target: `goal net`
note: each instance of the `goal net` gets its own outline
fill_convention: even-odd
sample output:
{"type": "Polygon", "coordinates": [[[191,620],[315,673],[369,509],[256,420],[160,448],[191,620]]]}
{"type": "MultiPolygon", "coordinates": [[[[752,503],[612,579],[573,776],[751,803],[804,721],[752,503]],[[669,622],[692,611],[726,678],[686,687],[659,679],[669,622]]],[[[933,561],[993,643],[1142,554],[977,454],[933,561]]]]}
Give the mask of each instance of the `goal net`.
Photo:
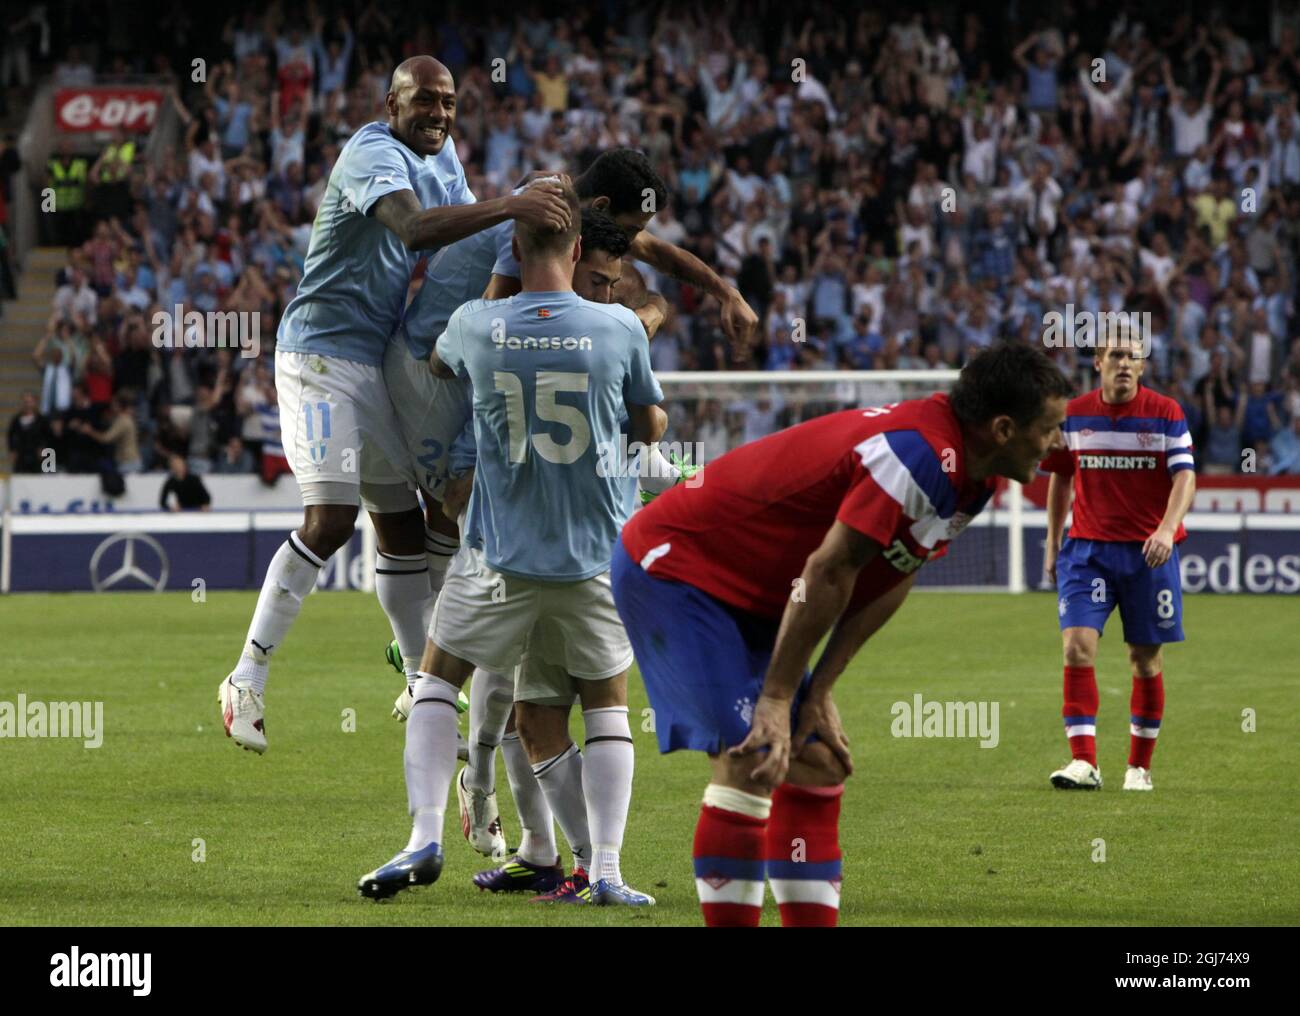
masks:
{"type": "MultiPolygon", "coordinates": [[[[670,423],[662,445],[665,454],[673,452],[704,465],[733,448],[821,415],[851,408],[881,406],[949,390],[960,375],[956,370],[906,370],[898,371],[809,371],[667,372],[658,374],[670,423]]],[[[1022,499],[1020,485],[1004,480],[994,500],[950,546],[947,556],[919,569],[916,588],[1019,592],[1024,590],[1022,499]]]]}

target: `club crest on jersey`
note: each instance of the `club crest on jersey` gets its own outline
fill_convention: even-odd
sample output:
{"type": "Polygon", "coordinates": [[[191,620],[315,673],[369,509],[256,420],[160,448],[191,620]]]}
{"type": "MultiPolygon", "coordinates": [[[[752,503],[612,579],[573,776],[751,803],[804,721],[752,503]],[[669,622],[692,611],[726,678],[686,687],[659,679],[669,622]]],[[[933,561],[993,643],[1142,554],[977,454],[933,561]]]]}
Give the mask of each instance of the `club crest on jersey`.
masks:
{"type": "Polygon", "coordinates": [[[1139,445],[1144,449],[1153,447],[1156,441],[1156,434],[1147,428],[1138,432],[1136,436],[1139,445]]]}

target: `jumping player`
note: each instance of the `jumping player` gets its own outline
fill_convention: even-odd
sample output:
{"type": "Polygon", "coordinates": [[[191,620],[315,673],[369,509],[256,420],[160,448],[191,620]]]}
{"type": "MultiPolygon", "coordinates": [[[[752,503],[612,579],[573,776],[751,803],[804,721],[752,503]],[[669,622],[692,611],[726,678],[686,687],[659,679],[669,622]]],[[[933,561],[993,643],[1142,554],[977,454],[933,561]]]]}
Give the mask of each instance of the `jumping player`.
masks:
{"type": "Polygon", "coordinates": [[[1192,442],[1180,405],[1139,384],[1146,361],[1125,332],[1099,347],[1093,361],[1102,386],[1071,401],[1065,425],[1067,448],[1050,456],[1041,467],[1050,473],[1045,568],[1057,584],[1064,660],[1064,724],[1073,760],[1050,775],[1053,786],[1063,789],[1097,789],[1103,785],[1094,741],[1099,700],[1095,670],[1098,643],[1108,616],[1118,605],[1132,669],[1130,746],[1123,790],[1151,791],[1151,760],[1164,709],[1162,644],[1184,640],[1178,544],[1186,537],[1182,522],[1196,494],[1192,442]],[[1074,493],[1073,523],[1063,547],[1060,539],[1074,493]]]}
{"type": "Polygon", "coordinates": [[[220,688],[224,727],[237,744],[261,754],[267,749],[263,697],[271,654],[284,640],[326,560],[351,537],[359,504],[369,510],[379,539],[375,589],[399,642],[419,653],[432,600],[422,518],[403,469],[398,427],[380,369],[385,347],[400,318],[408,283],[420,251],[450,243],[507,219],[568,228],[570,212],[553,185],[522,194],[475,204],[450,139],[456,105],[455,84],[447,68],[429,56],[411,57],[396,68],[386,100],[387,121],[364,125],[345,145],[333,169],[313,227],[303,279],[280,324],[277,336],[276,375],[285,453],[299,483],[304,503],[304,524],[282,545],[269,566],[239,662],[220,688]]]}
{"type": "Polygon", "coordinates": [[[844,780],[853,770],[848,744],[830,691],[858,649],[901,605],[921,564],[943,551],[992,497],[996,475],[1027,482],[1043,457],[1059,445],[1070,384],[1039,350],[1005,344],[980,354],[967,364],[951,394],[875,408],[835,412],[742,446],[709,463],[700,487],[676,486],[634,516],[624,528],[612,562],[614,594],[647,688],[661,752],[688,749],[709,754],[711,773],[693,844],[697,888],[707,926],[757,926],[768,877],[785,926],[835,924],[842,877],[837,823],[844,780]],[[810,675],[806,672],[812,653],[829,632],[827,644],[810,675]],[[802,841],[803,855],[791,859],[794,841],[802,841]]]}

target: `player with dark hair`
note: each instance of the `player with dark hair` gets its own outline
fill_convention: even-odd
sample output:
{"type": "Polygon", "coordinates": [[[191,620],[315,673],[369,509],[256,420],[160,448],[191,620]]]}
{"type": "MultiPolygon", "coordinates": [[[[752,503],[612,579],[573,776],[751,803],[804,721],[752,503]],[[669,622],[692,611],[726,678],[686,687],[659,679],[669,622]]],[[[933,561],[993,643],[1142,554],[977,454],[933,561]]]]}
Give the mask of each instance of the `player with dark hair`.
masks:
{"type": "Polygon", "coordinates": [[[629,217],[643,215],[651,216],[667,202],[667,188],[644,154],[633,149],[619,147],[602,153],[573,181],[582,205],[598,208],[624,223],[634,221],[629,217]]]}
{"type": "Polygon", "coordinates": [[[368,509],[377,534],[376,593],[403,651],[419,656],[433,596],[426,557],[424,524],[404,466],[399,431],[381,369],[388,340],[400,320],[408,284],[421,251],[445,245],[512,218],[526,223],[569,227],[569,211],[554,185],[476,204],[450,138],[456,110],[456,86],[448,69],[430,56],[410,57],[395,69],[386,101],[387,120],[363,125],[344,146],[333,168],[311,232],[303,278],[280,323],[274,358],[285,454],[302,490],[305,523],[282,545],[269,566],[239,660],[219,689],[225,731],[242,747],[260,753],[267,751],[263,696],[272,652],[281,646],[326,561],[352,536],[359,505],[368,509]]]}
{"type": "Polygon", "coordinates": [[[940,554],[992,497],[998,475],[1028,483],[1039,460],[1060,445],[1070,384],[1042,352],[1025,346],[1003,345],[982,352],[966,365],[951,395],[829,414],[737,448],[708,464],[706,484],[669,490],[627,522],[613,556],[614,594],[647,688],[661,752],[689,749],[710,755],[712,778],[706,789],[694,843],[696,881],[706,925],[757,926],[767,875],[786,926],[834,925],[842,877],[837,826],[844,781],[853,769],[847,741],[830,691],[856,652],[904,601],[920,565],[940,554]],[[810,675],[806,669],[817,645],[830,636],[810,675]],[[803,842],[803,855],[792,860],[792,842],[803,842]]]}
{"type": "Polygon", "coordinates": [[[1045,571],[1057,582],[1064,662],[1064,725],[1073,759],[1049,777],[1058,789],[1097,789],[1103,785],[1096,750],[1096,718],[1099,702],[1095,665],[1098,643],[1109,615],[1118,605],[1132,669],[1130,746],[1123,790],[1151,791],[1151,762],[1164,708],[1162,644],[1183,641],[1178,543],[1186,537],[1182,522],[1196,494],[1192,440],[1179,403],[1140,385],[1145,359],[1135,337],[1118,333],[1099,346],[1093,361],[1101,386],[1069,402],[1065,427],[1067,447],[1049,457],[1041,467],[1050,473],[1045,571]],[[1073,495],[1073,523],[1063,547],[1060,540],[1073,495]]]}
{"type": "MultiPolygon", "coordinates": [[[[658,272],[688,283],[719,302],[723,330],[734,344],[744,346],[752,342],[757,326],[757,316],[737,290],[729,285],[701,260],[688,252],[653,235],[645,228],[668,199],[667,187],[644,154],[632,149],[619,148],[602,152],[574,182],[582,204],[605,211],[628,235],[630,242],[628,258],[645,262],[658,272]]],[[[487,292],[488,299],[509,295],[509,289],[494,289],[487,292]]]]}

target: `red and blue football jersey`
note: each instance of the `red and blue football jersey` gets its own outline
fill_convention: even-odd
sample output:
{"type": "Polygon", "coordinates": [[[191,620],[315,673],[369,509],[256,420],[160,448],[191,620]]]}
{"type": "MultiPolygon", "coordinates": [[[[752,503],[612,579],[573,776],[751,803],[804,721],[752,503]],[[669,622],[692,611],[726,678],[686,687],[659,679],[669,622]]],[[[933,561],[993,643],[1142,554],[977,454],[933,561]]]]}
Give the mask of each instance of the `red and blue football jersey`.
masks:
{"type": "MultiPolygon", "coordinates": [[[[1194,467],[1192,439],[1179,403],[1140,385],[1136,397],[1123,404],[1107,404],[1099,388],[1069,401],[1064,429],[1067,447],[1048,456],[1039,467],[1044,471],[1073,477],[1074,501],[1070,538],[1105,541],[1144,541],[1161,525],[1176,472],[1194,467]]],[[[1176,543],[1186,537],[1181,523],[1175,535],[1176,543]]]]}
{"type": "Polygon", "coordinates": [[[780,618],[808,559],[837,519],[876,542],[884,549],[862,570],[851,604],[874,599],[945,548],[984,506],[995,490],[995,480],[969,481],[960,426],[944,393],[891,406],[836,412],[773,434],[729,452],[707,465],[697,486],[678,484],[636,513],[623,530],[622,539],[629,556],[651,575],[689,584],[730,605],[762,617],[780,618]]]}

